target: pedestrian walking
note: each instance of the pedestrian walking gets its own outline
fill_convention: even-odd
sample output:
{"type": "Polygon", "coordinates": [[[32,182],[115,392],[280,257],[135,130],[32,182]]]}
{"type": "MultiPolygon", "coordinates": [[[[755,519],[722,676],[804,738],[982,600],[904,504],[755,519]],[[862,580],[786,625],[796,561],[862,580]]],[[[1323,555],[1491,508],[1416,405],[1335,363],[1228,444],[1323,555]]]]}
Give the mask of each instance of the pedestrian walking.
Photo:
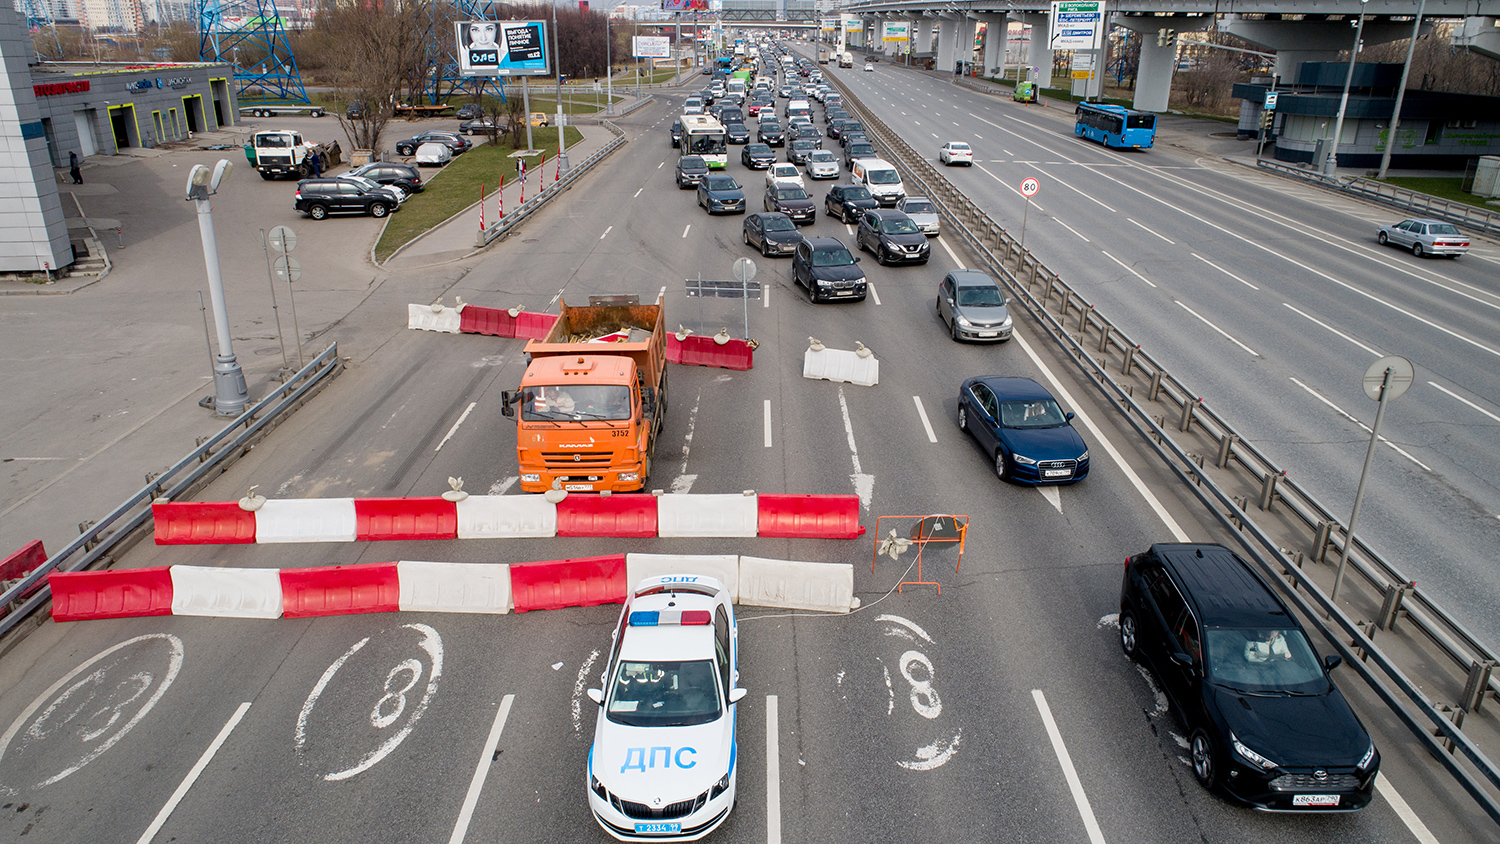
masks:
{"type": "Polygon", "coordinates": [[[78,156],[75,152],[69,152],[69,171],[73,184],[83,184],[78,156]]]}
{"type": "Polygon", "coordinates": [[[318,153],[314,152],[308,156],[308,162],[312,170],[313,178],[320,178],[322,173],[322,160],[318,153]]]}

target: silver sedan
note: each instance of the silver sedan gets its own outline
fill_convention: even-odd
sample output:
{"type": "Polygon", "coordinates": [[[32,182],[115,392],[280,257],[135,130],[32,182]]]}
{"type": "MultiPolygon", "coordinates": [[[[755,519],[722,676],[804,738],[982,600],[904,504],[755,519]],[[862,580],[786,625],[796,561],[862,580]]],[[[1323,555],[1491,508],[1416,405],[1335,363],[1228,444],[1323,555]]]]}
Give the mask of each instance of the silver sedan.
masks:
{"type": "Polygon", "coordinates": [[[1453,224],[1442,221],[1424,218],[1414,218],[1378,228],[1377,241],[1382,245],[1390,244],[1409,249],[1417,258],[1427,254],[1456,257],[1467,252],[1470,244],[1469,238],[1461,233],[1453,224]]]}

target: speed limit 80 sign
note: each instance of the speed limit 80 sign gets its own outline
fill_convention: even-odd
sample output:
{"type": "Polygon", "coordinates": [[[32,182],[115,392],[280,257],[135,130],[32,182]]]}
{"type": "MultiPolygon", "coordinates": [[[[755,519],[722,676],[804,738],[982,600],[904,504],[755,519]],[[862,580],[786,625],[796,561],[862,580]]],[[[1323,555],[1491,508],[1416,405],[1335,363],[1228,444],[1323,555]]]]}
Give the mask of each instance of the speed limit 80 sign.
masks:
{"type": "Polygon", "coordinates": [[[1037,179],[1033,177],[1028,177],[1020,184],[1020,191],[1025,197],[1029,198],[1035,196],[1039,190],[1039,183],[1037,179]]]}

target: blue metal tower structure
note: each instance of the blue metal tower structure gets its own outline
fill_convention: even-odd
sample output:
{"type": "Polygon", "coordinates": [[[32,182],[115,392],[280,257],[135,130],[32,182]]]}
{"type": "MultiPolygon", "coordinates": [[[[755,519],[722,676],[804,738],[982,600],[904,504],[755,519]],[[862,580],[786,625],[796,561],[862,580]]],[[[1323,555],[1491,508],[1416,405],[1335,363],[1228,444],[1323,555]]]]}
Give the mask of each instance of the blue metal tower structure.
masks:
{"type": "MultiPolygon", "coordinates": [[[[430,47],[436,72],[431,75],[432,83],[430,89],[421,94],[432,104],[437,104],[445,87],[454,94],[477,97],[489,92],[503,102],[508,102],[503,80],[460,76],[456,43],[444,37],[430,47]]],[[[495,0],[455,0],[459,21],[499,20],[495,13],[496,8],[506,8],[509,4],[495,0]]]]}
{"type": "Polygon", "coordinates": [[[48,0],[21,0],[20,9],[25,16],[28,29],[33,31],[53,24],[53,16],[48,0]]]}
{"type": "Polygon", "coordinates": [[[251,105],[272,102],[309,103],[275,0],[199,0],[200,60],[207,62],[224,62],[234,66],[240,105],[251,105]]]}

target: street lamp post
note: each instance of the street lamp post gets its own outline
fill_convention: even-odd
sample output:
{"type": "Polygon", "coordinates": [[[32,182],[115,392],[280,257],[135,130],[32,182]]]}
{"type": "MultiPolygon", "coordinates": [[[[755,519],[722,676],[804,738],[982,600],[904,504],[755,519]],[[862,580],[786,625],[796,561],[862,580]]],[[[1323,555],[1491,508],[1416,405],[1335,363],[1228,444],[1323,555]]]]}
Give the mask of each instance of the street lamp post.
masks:
{"type": "Polygon", "coordinates": [[[605,15],[606,43],[606,102],[605,115],[610,116],[615,115],[612,94],[612,83],[613,71],[611,53],[612,34],[610,12],[606,10],[605,15]]]}
{"type": "Polygon", "coordinates": [[[1360,48],[1366,6],[1369,0],[1361,0],[1360,13],[1356,27],[1355,37],[1336,121],[1332,147],[1325,160],[1324,175],[1332,177],[1336,174],[1337,160],[1337,151],[1341,138],[1342,125],[1345,117],[1355,65],[1360,48]]]}
{"type": "Polygon", "coordinates": [[[1420,0],[1414,22],[1413,29],[1401,75],[1392,116],[1389,126],[1385,145],[1376,179],[1385,179],[1391,158],[1393,146],[1396,142],[1400,119],[1400,113],[1411,66],[1415,43],[1420,32],[1420,28],[1425,9],[1425,0],[1420,0]]]}
{"type": "Polygon", "coordinates": [[[559,155],[558,160],[559,173],[568,172],[570,168],[564,142],[565,127],[563,117],[562,79],[560,49],[560,35],[558,30],[557,6],[555,0],[552,5],[553,17],[554,49],[554,60],[557,72],[557,124],[559,155]]]}
{"type": "Polygon", "coordinates": [[[215,387],[214,409],[218,416],[236,416],[243,412],[249,401],[247,385],[243,372],[233,352],[211,213],[211,200],[222,181],[232,170],[232,162],[222,158],[213,168],[200,164],[192,167],[186,189],[186,199],[195,202],[218,344],[213,376],[215,387]]]}

